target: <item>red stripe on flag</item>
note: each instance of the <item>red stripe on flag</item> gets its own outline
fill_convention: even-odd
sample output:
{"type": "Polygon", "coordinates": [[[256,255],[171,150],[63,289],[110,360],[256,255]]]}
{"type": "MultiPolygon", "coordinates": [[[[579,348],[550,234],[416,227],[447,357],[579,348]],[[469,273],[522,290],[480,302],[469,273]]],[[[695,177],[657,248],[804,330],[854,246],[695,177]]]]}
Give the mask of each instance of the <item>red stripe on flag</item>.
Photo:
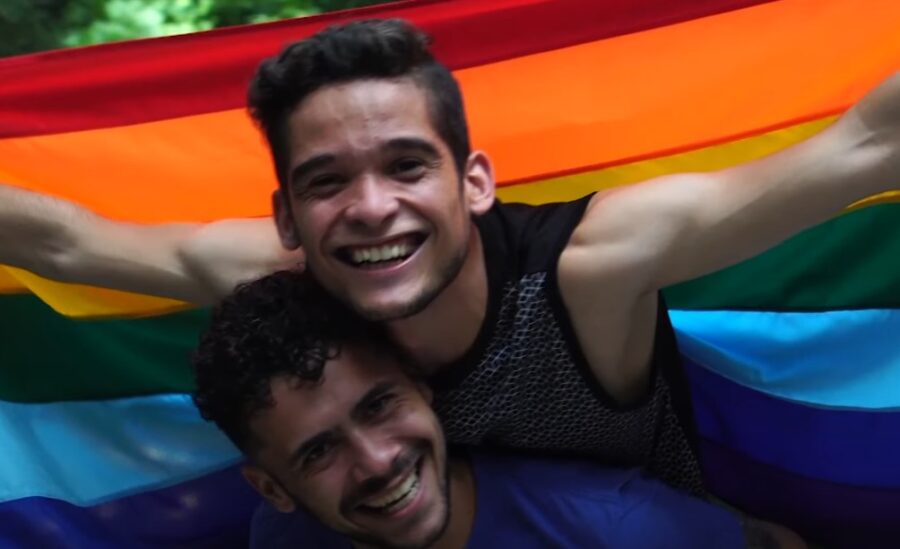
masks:
{"type": "Polygon", "coordinates": [[[0,137],[25,136],[117,126],[230,109],[244,106],[246,87],[260,59],[276,53],[284,44],[311,35],[325,26],[365,17],[401,17],[416,23],[434,37],[436,55],[450,67],[458,69],[638,31],[772,1],[768,0],[547,0],[469,0],[437,1],[417,0],[258,25],[241,26],[167,38],[141,40],[0,59],[0,137]]]}

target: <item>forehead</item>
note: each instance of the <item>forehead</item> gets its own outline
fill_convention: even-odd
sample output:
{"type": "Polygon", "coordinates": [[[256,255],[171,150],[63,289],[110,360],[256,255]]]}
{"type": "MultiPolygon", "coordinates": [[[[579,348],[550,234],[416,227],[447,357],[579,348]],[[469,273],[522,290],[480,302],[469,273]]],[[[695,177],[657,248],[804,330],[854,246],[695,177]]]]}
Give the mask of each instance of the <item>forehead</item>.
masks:
{"type": "Polygon", "coordinates": [[[382,384],[388,383],[401,389],[414,390],[415,384],[404,372],[398,360],[392,355],[382,350],[366,347],[345,345],[338,357],[327,362],[319,382],[310,382],[282,377],[273,380],[271,386],[273,406],[258,413],[250,422],[251,430],[268,446],[289,447],[298,440],[337,425],[349,418],[354,408],[368,392],[382,384]]]}
{"type": "Polygon", "coordinates": [[[326,86],[307,97],[290,115],[289,122],[292,149],[295,155],[306,152],[312,154],[321,149],[329,150],[337,147],[371,147],[396,137],[407,137],[416,136],[434,141],[439,140],[429,115],[426,91],[409,78],[361,80],[326,86]]]}

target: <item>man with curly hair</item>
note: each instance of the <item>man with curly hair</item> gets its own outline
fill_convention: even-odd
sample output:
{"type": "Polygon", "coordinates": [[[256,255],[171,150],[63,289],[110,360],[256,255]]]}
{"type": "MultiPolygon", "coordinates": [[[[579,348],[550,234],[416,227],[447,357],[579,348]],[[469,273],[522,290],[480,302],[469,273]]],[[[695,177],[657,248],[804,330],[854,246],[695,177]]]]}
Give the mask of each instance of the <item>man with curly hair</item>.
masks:
{"type": "Polygon", "coordinates": [[[405,368],[403,356],[385,340],[381,327],[361,319],[303,275],[285,271],[243,286],[221,304],[195,355],[196,403],[204,416],[215,422],[248,457],[243,475],[268,500],[253,519],[252,546],[261,548],[316,547],[491,547],[503,542],[515,547],[579,547],[727,549],[748,546],[743,533],[785,547],[803,546],[787,530],[752,520],[741,521],[737,515],[643,476],[638,469],[608,469],[587,461],[526,457],[479,449],[447,448],[439,422],[429,405],[432,391],[405,368]]]}

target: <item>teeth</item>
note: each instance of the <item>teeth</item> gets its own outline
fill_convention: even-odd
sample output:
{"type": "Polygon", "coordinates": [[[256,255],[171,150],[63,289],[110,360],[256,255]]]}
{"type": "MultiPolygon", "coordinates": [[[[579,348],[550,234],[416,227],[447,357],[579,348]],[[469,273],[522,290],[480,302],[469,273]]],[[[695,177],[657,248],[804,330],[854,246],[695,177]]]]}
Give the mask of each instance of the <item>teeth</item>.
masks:
{"type": "Polygon", "coordinates": [[[408,475],[406,480],[388,494],[371,500],[366,503],[366,507],[371,507],[383,510],[389,507],[394,507],[404,502],[414,496],[418,485],[418,475],[415,471],[408,475]]]}
{"type": "Polygon", "coordinates": [[[368,262],[374,263],[375,262],[391,260],[408,256],[412,251],[412,246],[405,244],[398,244],[396,245],[388,245],[377,247],[357,249],[352,252],[352,261],[356,264],[368,262]]]}

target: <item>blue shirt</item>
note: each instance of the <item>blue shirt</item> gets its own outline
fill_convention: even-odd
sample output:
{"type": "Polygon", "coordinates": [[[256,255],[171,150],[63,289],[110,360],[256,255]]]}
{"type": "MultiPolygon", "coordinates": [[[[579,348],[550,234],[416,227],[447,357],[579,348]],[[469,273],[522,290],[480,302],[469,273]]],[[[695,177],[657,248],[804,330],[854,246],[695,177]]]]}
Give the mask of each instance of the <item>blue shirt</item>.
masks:
{"type": "MultiPolygon", "coordinates": [[[[712,549],[743,548],[745,544],[740,523],[733,513],[670,487],[658,480],[646,477],[637,469],[618,469],[603,467],[594,462],[580,460],[539,458],[490,452],[480,449],[469,451],[476,483],[477,503],[475,520],[467,548],[472,549],[496,549],[499,543],[519,549],[558,548],[712,549]]],[[[251,532],[251,547],[260,549],[285,547],[336,548],[351,548],[346,538],[329,530],[303,512],[283,514],[264,504],[254,516],[251,532]]]]}

